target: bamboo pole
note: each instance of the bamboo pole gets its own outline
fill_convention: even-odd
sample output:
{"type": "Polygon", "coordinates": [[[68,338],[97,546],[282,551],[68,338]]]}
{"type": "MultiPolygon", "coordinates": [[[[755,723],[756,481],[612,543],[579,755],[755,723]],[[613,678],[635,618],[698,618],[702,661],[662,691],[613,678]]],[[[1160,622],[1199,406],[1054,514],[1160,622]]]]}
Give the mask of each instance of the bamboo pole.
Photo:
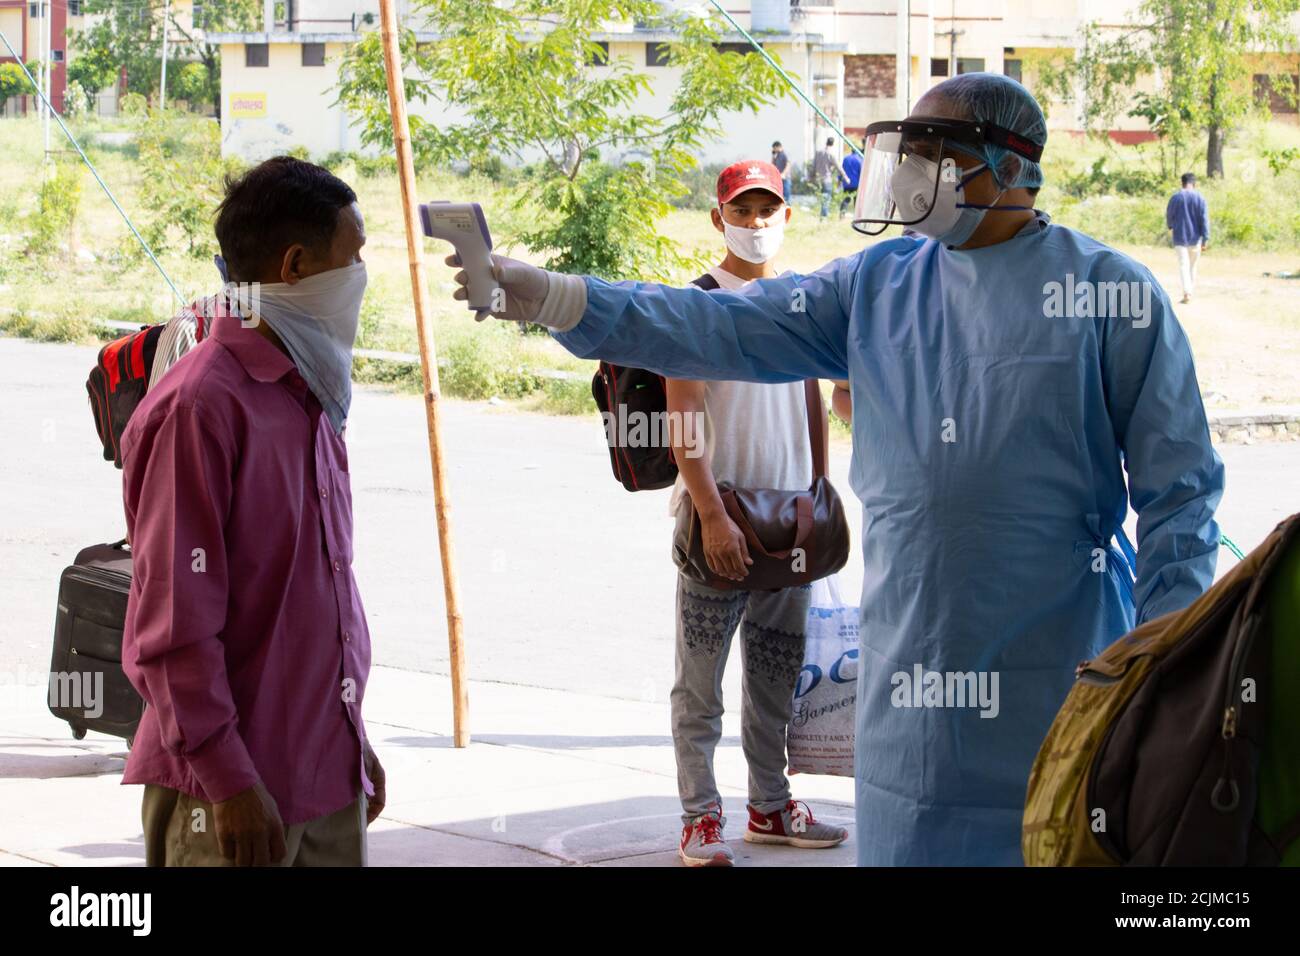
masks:
{"type": "Polygon", "coordinates": [[[440,415],[440,394],[435,342],[428,320],[428,296],[421,252],[423,234],[418,218],[415,176],[404,90],[397,19],[394,0],[379,0],[383,51],[405,226],[409,266],[414,300],[422,374],[448,632],[453,703],[454,743],[457,748],[469,745],[468,703],[457,569],[453,544],[440,415]]]}

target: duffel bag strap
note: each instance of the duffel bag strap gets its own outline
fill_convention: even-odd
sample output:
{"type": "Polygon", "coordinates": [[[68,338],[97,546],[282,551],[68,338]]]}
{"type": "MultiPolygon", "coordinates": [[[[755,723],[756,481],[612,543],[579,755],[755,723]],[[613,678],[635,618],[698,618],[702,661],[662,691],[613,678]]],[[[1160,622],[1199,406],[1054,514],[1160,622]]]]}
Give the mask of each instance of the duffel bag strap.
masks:
{"type": "Polygon", "coordinates": [[[806,379],[805,384],[805,394],[810,442],[813,460],[813,473],[814,479],[825,477],[828,471],[827,416],[817,379],[806,379]]]}

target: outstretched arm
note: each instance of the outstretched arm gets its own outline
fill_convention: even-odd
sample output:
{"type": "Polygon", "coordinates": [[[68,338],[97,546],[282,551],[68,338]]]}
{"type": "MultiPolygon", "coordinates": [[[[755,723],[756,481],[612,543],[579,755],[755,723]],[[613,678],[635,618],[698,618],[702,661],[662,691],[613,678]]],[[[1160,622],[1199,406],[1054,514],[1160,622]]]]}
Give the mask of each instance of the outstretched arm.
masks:
{"type": "Polygon", "coordinates": [[[673,378],[770,382],[847,377],[847,329],[861,255],[839,259],[809,275],[786,274],[778,278],[758,280],[742,291],[705,290],[635,282],[611,283],[585,276],[586,304],[577,323],[554,337],[575,355],[650,369],[673,378]]]}

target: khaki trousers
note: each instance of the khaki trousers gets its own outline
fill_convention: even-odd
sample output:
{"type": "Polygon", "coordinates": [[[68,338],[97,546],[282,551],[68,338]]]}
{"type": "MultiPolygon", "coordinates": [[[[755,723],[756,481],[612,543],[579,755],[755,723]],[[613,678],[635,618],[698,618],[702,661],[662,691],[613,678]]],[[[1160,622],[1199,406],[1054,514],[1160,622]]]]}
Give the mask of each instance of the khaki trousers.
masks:
{"type": "MultiPolygon", "coordinates": [[[[147,866],[233,866],[234,862],[221,854],[211,804],[176,790],[156,785],[145,785],[142,814],[147,866]]],[[[330,815],[285,827],[286,856],[278,866],[367,866],[366,825],[367,802],[363,793],[357,801],[330,815]]]]}

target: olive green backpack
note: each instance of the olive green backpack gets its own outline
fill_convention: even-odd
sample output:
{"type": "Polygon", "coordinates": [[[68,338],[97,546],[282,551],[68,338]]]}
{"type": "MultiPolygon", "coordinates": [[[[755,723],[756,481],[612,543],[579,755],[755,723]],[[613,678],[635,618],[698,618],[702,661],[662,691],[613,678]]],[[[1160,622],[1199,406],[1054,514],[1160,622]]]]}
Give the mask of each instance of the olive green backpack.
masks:
{"type": "Polygon", "coordinates": [[[1146,622],[1107,648],[1098,658],[1078,665],[1077,680],[1043,742],[1030,774],[1022,833],[1022,851],[1027,865],[1300,865],[1300,514],[1281,523],[1256,549],[1186,609],[1146,622]]]}

